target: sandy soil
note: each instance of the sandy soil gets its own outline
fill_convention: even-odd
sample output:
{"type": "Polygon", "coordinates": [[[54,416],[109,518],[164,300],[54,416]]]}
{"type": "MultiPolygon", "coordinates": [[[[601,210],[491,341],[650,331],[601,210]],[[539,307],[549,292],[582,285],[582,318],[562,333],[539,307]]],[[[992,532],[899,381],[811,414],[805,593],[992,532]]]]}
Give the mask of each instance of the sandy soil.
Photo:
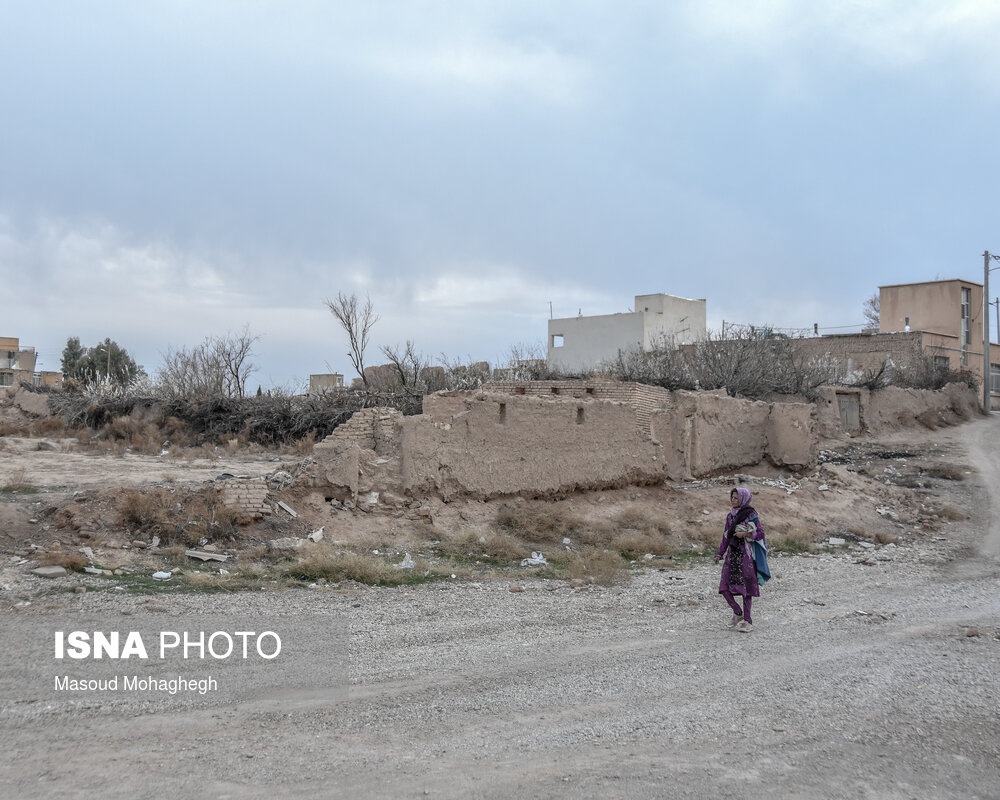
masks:
{"type": "MultiPolygon", "coordinates": [[[[1000,477],[1000,416],[948,430],[904,432],[877,442],[858,440],[811,476],[746,476],[764,521],[775,532],[803,526],[847,541],[812,555],[775,557],[772,580],[755,606],[755,632],[741,635],[725,627],[730,613],[717,593],[718,570],[706,557],[676,569],[646,569],[627,584],[607,588],[538,580],[440,583],[400,590],[344,586],[299,591],[145,597],[113,592],[68,593],[32,576],[13,554],[0,570],[0,795],[7,797],[458,797],[994,798],[1000,795],[1000,591],[1000,525],[990,490],[1000,477]],[[53,630],[143,631],[152,636],[165,630],[274,630],[282,636],[282,654],[272,661],[157,658],[136,662],[54,660],[53,630]],[[129,675],[215,677],[219,689],[206,693],[55,691],[55,675],[91,678],[129,675]],[[930,477],[946,466],[965,480],[930,477]]],[[[265,475],[277,466],[270,460],[173,464],[157,458],[109,459],[30,449],[34,440],[6,441],[0,483],[20,468],[45,492],[4,502],[8,554],[55,531],[27,521],[33,504],[60,503],[74,491],[161,482],[210,481],[221,471],[265,475]]],[[[640,503],[690,524],[719,527],[727,478],[714,481],[566,498],[576,508],[604,515],[610,507],[640,503]]],[[[489,508],[437,506],[434,525],[482,524],[489,508]]],[[[362,525],[408,527],[407,519],[365,517],[362,525]]],[[[329,521],[345,536],[359,521],[343,514],[329,521]]]]}

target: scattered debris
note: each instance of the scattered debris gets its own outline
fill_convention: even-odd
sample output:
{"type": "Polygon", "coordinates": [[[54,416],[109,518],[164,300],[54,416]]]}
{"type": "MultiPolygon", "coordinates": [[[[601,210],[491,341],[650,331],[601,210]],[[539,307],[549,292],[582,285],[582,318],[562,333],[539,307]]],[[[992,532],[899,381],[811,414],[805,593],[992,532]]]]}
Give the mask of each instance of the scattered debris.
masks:
{"type": "Polygon", "coordinates": [[[312,542],[317,543],[323,539],[324,531],[324,526],[316,530],[311,532],[306,538],[312,542]]]}
{"type": "Polygon", "coordinates": [[[172,573],[168,571],[158,571],[152,574],[152,579],[163,581],[168,580],[172,577],[172,573]]]}
{"type": "Polygon", "coordinates": [[[846,540],[844,538],[834,537],[830,537],[827,542],[832,546],[842,546],[846,544],[846,540]]]}
{"type": "Polygon", "coordinates": [[[409,552],[406,552],[402,561],[398,564],[392,565],[398,569],[413,569],[415,566],[415,562],[410,556],[409,552]]]}
{"type": "Polygon", "coordinates": [[[53,578],[64,577],[68,574],[66,569],[61,566],[43,566],[31,570],[32,574],[46,578],[53,578]]]}
{"type": "Polygon", "coordinates": [[[544,566],[549,564],[541,552],[535,552],[533,551],[530,558],[526,558],[521,561],[521,566],[544,566]]]}
{"type": "Polygon", "coordinates": [[[305,540],[300,538],[285,537],[272,540],[268,543],[271,549],[277,551],[292,550],[300,548],[304,544],[305,540]]]}
{"type": "Polygon", "coordinates": [[[277,505],[289,514],[294,518],[298,518],[298,514],[295,511],[282,501],[278,501],[277,505]]]}
{"type": "Polygon", "coordinates": [[[185,551],[186,556],[204,561],[212,560],[219,561],[224,561],[228,560],[228,556],[224,554],[208,552],[191,549],[185,551]]]}

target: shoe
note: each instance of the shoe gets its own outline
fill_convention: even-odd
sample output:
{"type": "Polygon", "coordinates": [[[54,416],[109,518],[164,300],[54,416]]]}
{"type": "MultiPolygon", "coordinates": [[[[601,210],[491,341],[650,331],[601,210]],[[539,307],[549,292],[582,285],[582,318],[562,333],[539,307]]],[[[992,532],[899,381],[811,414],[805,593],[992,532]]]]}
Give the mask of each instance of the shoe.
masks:
{"type": "Polygon", "coordinates": [[[734,614],[727,626],[734,629],[742,619],[742,617],[738,615],[734,614]]]}
{"type": "Polygon", "coordinates": [[[754,630],[753,624],[741,619],[736,625],[736,630],[740,632],[750,632],[754,630]]]}

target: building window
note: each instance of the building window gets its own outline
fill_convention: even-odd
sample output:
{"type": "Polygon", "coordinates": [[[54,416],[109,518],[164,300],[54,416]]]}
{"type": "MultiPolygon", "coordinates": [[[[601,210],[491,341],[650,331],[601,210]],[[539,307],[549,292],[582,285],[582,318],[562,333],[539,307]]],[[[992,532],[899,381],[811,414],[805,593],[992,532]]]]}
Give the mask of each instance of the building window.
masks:
{"type": "Polygon", "coordinates": [[[0,372],[0,386],[13,386],[13,373],[9,372],[0,372]]]}
{"type": "Polygon", "coordinates": [[[950,370],[950,358],[947,356],[934,356],[934,367],[939,370],[950,370]]]}
{"type": "Polygon", "coordinates": [[[1000,393],[1000,364],[991,364],[990,373],[990,389],[991,393],[1000,393]]]}
{"type": "Polygon", "coordinates": [[[961,295],[962,299],[961,304],[961,339],[963,347],[971,344],[971,289],[963,287],[961,295]]]}
{"type": "Polygon", "coordinates": [[[552,334],[552,348],[559,348],[564,346],[564,335],[560,334],[552,334]]]}

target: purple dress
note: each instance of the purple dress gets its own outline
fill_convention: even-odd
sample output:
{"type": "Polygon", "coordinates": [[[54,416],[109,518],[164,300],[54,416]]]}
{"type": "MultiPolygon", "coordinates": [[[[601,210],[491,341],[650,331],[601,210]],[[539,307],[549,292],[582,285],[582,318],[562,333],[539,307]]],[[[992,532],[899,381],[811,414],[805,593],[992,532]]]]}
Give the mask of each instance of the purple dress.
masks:
{"type": "MultiPolygon", "coordinates": [[[[765,541],[765,535],[756,512],[752,511],[744,522],[756,524],[756,532],[749,537],[741,539],[731,534],[724,534],[716,556],[724,558],[719,591],[720,595],[728,590],[732,594],[759,598],[760,592],[750,540],[765,541]]],[[[733,509],[726,517],[726,531],[732,527],[733,519],[739,509],[733,509]]]]}

